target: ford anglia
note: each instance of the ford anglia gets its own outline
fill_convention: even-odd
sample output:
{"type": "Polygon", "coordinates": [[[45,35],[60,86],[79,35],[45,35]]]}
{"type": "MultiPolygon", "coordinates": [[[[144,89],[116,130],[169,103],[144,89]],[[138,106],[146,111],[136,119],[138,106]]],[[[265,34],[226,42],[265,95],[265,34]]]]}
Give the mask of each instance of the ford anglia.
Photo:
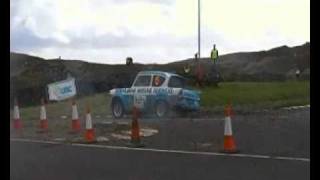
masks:
{"type": "Polygon", "coordinates": [[[109,91],[112,97],[111,104],[111,109],[112,113],[115,118],[121,118],[123,115],[131,112],[134,105],[138,108],[143,112],[150,112],[154,113],[157,117],[161,118],[166,116],[170,110],[189,111],[198,111],[200,107],[200,91],[191,90],[186,88],[186,79],[179,75],[171,73],[160,71],[140,71],[137,75],[131,87],[132,88],[116,88],[109,91]]]}

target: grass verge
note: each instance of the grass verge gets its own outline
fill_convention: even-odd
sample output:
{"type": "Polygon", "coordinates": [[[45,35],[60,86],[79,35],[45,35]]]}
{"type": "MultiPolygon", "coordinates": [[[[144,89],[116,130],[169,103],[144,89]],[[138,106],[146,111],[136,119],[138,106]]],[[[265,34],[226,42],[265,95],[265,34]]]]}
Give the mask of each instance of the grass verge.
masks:
{"type": "Polygon", "coordinates": [[[287,81],[285,82],[233,82],[223,83],[219,84],[219,87],[208,87],[201,89],[201,106],[207,109],[223,107],[229,100],[235,106],[241,106],[253,108],[257,109],[266,108],[276,108],[290,106],[305,105],[310,103],[310,81],[287,81]]]}
{"type": "MultiPolygon", "coordinates": [[[[310,103],[310,81],[288,81],[286,82],[234,82],[220,83],[218,88],[216,87],[207,87],[200,89],[202,93],[201,96],[201,106],[206,111],[221,111],[229,99],[235,108],[246,109],[278,108],[281,107],[303,105],[310,103]]],[[[110,101],[110,95],[107,93],[92,95],[77,100],[79,115],[84,119],[86,103],[91,106],[91,113],[94,118],[104,118],[110,114],[110,109],[109,105],[110,101]],[[100,117],[96,117],[97,114],[100,117]]],[[[47,115],[48,119],[55,119],[59,121],[69,121],[71,117],[71,100],[47,104],[47,115]],[[63,118],[62,116],[68,116],[63,118]]],[[[39,118],[40,108],[38,107],[31,107],[23,108],[19,111],[24,120],[31,120],[36,121],[33,123],[38,123],[39,118]]]]}

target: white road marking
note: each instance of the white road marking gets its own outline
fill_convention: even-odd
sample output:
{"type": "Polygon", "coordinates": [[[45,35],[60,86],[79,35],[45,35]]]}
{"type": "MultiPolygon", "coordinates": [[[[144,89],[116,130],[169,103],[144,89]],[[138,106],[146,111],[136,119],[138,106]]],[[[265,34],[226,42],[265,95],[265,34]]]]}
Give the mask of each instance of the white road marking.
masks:
{"type": "Polygon", "coordinates": [[[17,138],[10,138],[10,141],[25,142],[41,143],[52,144],[64,144],[60,142],[50,141],[36,140],[27,139],[17,138]]]}
{"type": "Polygon", "coordinates": [[[158,152],[171,153],[184,154],[201,155],[216,156],[237,157],[250,158],[263,159],[267,159],[284,160],[295,161],[310,162],[310,158],[302,158],[288,157],[274,156],[262,155],[242,154],[229,154],[225,153],[209,152],[196,152],[192,151],[172,150],[166,150],[147,148],[136,148],[117,146],[97,145],[93,144],[89,144],[71,143],[66,143],[49,141],[35,140],[28,139],[14,138],[10,138],[10,141],[23,142],[39,143],[52,144],[68,145],[82,147],[93,147],[98,148],[113,149],[128,150],[139,151],[158,152]]]}
{"type": "MultiPolygon", "coordinates": [[[[166,119],[161,120],[163,121],[171,121],[173,119],[177,121],[195,121],[193,122],[200,121],[208,121],[206,120],[215,121],[224,121],[224,117],[221,116],[220,118],[206,118],[208,117],[200,118],[190,118],[184,119],[186,118],[173,117],[166,119]]],[[[108,119],[108,121],[100,122],[97,124],[106,124],[116,122],[114,123],[121,124],[130,124],[132,119],[128,118],[123,118],[120,120],[108,119]]],[[[161,122],[153,118],[142,118],[138,120],[140,121],[150,123],[157,122],[161,122]]]]}
{"type": "Polygon", "coordinates": [[[109,125],[113,124],[122,125],[126,125],[130,124],[129,120],[127,121],[106,121],[95,123],[98,124],[109,125]]]}
{"type": "Polygon", "coordinates": [[[289,110],[294,109],[308,108],[310,108],[310,104],[302,106],[298,106],[284,107],[283,109],[289,110]]]}

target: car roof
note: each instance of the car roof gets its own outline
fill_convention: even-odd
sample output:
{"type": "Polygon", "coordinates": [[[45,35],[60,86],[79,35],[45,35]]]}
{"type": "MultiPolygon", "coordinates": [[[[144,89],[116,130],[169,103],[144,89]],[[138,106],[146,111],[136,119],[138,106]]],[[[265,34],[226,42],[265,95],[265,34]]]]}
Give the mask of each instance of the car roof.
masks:
{"type": "Polygon", "coordinates": [[[157,75],[162,75],[167,77],[174,76],[178,76],[183,78],[183,77],[177,74],[172,73],[168,72],[160,71],[142,71],[137,74],[139,75],[155,75],[159,74],[157,75]]]}

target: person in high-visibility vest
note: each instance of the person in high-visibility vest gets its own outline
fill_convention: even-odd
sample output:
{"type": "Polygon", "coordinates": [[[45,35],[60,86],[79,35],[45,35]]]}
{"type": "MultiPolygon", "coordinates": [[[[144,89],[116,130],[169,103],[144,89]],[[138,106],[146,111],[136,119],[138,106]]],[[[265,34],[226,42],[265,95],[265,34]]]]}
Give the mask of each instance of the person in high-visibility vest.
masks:
{"type": "Polygon", "coordinates": [[[211,57],[210,55],[211,58],[215,65],[216,63],[217,58],[218,60],[218,50],[216,48],[215,43],[213,46],[213,50],[211,52],[211,57]]]}
{"type": "Polygon", "coordinates": [[[217,51],[216,46],[214,43],[213,48],[214,49],[212,49],[210,57],[213,62],[214,65],[213,66],[214,71],[216,74],[216,79],[215,86],[218,87],[218,79],[220,78],[219,75],[218,71],[217,70],[216,62],[218,58],[218,49],[217,51]]]}

